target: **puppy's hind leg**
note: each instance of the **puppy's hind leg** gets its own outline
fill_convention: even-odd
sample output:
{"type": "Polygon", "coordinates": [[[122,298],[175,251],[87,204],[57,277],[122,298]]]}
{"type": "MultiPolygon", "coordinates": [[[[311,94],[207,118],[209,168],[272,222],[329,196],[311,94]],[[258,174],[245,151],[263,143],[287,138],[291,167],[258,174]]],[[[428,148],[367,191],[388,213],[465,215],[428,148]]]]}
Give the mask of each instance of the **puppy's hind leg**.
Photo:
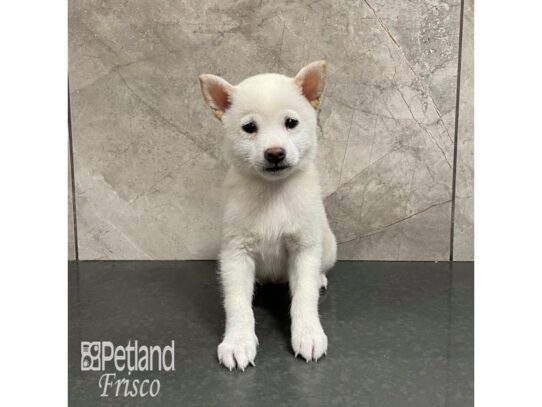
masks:
{"type": "Polygon", "coordinates": [[[320,288],[324,288],[322,289],[327,290],[328,282],[326,275],[323,273],[321,273],[320,276],[321,281],[320,288]]]}
{"type": "Polygon", "coordinates": [[[327,289],[327,285],[328,283],[326,275],[329,269],[331,269],[336,262],[337,248],[336,240],[330,228],[326,223],[323,240],[321,274],[321,284],[320,288],[327,289]]]}

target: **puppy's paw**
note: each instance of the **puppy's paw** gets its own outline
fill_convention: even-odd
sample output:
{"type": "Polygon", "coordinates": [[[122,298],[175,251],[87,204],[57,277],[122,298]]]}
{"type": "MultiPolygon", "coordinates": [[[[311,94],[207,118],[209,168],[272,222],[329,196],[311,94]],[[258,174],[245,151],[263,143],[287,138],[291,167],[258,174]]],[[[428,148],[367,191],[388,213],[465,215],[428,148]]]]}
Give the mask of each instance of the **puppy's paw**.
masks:
{"type": "Polygon", "coordinates": [[[312,324],[301,324],[292,326],[292,346],[295,356],[301,355],[307,362],[312,360],[316,361],[327,353],[328,339],[319,322],[312,324]]]}
{"type": "Polygon", "coordinates": [[[243,371],[250,364],[255,366],[254,360],[256,355],[257,350],[258,340],[255,334],[251,333],[252,334],[243,334],[227,335],[217,349],[218,361],[230,370],[237,368],[243,371]]]}

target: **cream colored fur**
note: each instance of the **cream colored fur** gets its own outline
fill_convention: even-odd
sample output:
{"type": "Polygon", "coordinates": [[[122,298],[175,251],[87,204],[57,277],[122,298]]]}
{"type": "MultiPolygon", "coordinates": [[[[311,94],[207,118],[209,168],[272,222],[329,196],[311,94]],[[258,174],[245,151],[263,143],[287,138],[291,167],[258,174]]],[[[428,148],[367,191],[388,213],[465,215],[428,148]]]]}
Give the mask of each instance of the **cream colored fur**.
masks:
{"type": "Polygon", "coordinates": [[[296,356],[300,355],[308,361],[317,360],[327,352],[328,341],[320,322],[318,311],[319,288],[327,286],[326,272],[336,261],[336,241],[326,218],[315,160],[317,145],[317,111],[325,82],[326,70],[325,62],[319,61],[308,65],[294,78],[276,74],[263,74],[248,78],[236,86],[231,85],[221,78],[211,75],[200,75],[202,92],[214,115],[222,121],[225,130],[224,149],[230,168],[225,181],[225,202],[220,269],[226,316],[226,329],[222,343],[218,347],[218,360],[228,368],[244,370],[250,364],[254,364],[258,342],[256,335],[252,302],[254,282],[289,282],[292,297],[291,312],[291,345],[296,356]],[[269,148],[282,148],[286,155],[281,164],[288,167],[274,172],[263,154],[269,148]],[[258,128],[252,135],[243,130],[243,125],[251,122],[258,128]],[[287,128],[284,121],[289,118],[297,121],[296,128],[287,128]]]}

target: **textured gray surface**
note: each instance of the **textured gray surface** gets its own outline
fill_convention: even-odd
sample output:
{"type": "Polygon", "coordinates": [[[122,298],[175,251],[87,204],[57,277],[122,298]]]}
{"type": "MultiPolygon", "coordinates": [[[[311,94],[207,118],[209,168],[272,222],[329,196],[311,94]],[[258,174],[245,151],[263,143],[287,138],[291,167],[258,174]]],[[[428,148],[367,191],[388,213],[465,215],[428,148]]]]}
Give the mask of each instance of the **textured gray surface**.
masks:
{"type": "Polygon", "coordinates": [[[454,260],[474,260],[474,163],[474,0],[465,0],[464,11],[462,47],[462,57],[458,131],[456,188],[454,231],[454,260]]]}
{"type": "Polygon", "coordinates": [[[391,262],[341,262],[329,273],[329,290],[321,294],[320,307],[321,318],[330,342],[328,355],[316,363],[308,364],[294,357],[289,346],[289,295],[286,286],[266,286],[257,288],[255,302],[256,329],[260,342],[256,365],[243,372],[231,372],[218,365],[215,352],[223,330],[223,313],[214,272],[215,262],[83,262],[69,264],[69,399],[71,406],[123,405],[128,406],[158,405],[163,406],[309,406],[464,407],[473,405],[473,263],[391,262]],[[162,380],[160,395],[154,399],[100,398],[97,384],[100,373],[80,371],[80,340],[108,340],[120,345],[135,339],[147,344],[166,344],[176,340],[175,373],[148,373],[137,376],[141,378],[158,377],[162,380]]]}
{"type": "Polygon", "coordinates": [[[216,257],[221,213],[220,187],[225,168],[221,153],[221,129],[202,101],[197,81],[198,74],[205,72],[220,74],[233,83],[256,73],[274,71],[292,75],[307,62],[323,58],[329,61],[330,70],[327,93],[320,114],[321,176],[331,223],[339,242],[340,259],[443,260],[449,258],[454,119],[460,9],[458,0],[401,2],[387,0],[270,2],[266,1],[156,1],[130,2],[70,0],[69,7],[69,60],[74,146],[75,177],[80,259],[207,259],[216,257]]]}

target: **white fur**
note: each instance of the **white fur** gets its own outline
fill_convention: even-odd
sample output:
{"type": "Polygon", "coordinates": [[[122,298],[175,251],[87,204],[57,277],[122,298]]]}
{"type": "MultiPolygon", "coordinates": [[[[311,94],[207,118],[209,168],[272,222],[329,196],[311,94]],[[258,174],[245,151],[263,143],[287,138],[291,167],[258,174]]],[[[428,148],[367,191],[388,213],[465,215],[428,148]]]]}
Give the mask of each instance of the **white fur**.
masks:
{"type": "MultiPolygon", "coordinates": [[[[301,355],[306,361],[317,360],[327,352],[327,339],[320,322],[318,312],[319,288],[327,286],[326,272],[334,264],[336,257],[336,241],[329,227],[324,208],[315,161],[317,142],[317,112],[292,78],[276,74],[264,74],[249,78],[228,90],[231,104],[220,116],[225,130],[225,155],[231,165],[225,181],[225,205],[220,263],[220,274],[224,295],[224,304],[226,315],[226,331],[222,342],[218,347],[218,360],[230,370],[237,367],[242,370],[254,362],[258,341],[256,336],[252,302],[254,283],[288,281],[292,295],[291,314],[291,344],[295,355],[301,355]],[[285,162],[290,168],[274,173],[265,170],[264,150],[272,147],[282,147],[286,152],[285,162]],[[251,120],[257,123],[258,131],[254,134],[248,134],[242,130],[242,125],[251,120]],[[296,118],[300,123],[293,129],[287,129],[284,124],[286,117],[296,118]]],[[[206,79],[202,78],[202,88],[206,87],[206,79]]]]}

